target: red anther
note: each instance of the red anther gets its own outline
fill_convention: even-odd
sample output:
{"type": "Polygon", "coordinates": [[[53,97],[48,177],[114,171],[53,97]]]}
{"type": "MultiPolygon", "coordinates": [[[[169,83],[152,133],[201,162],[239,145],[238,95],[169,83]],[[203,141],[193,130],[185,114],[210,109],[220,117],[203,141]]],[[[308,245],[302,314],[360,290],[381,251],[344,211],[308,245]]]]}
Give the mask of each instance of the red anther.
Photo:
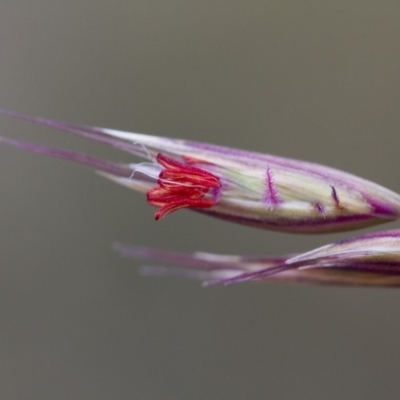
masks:
{"type": "Polygon", "coordinates": [[[211,173],[196,167],[191,166],[170,158],[164,154],[158,153],[156,160],[165,168],[159,173],[158,185],[147,192],[147,199],[148,203],[159,208],[155,215],[155,219],[157,220],[172,212],[182,208],[208,208],[214,206],[217,202],[214,198],[206,197],[210,189],[215,189],[221,187],[221,183],[219,178],[211,173]]]}

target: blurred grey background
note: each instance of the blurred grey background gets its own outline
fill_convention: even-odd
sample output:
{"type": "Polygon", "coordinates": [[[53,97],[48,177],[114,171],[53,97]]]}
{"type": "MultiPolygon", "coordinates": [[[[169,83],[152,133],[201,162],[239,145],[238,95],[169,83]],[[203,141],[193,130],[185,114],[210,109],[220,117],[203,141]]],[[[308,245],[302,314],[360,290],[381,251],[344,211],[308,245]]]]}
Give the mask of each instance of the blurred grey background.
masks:
{"type": "MultiPolygon", "coordinates": [[[[137,274],[141,263],[119,258],[110,248],[115,240],[179,251],[202,251],[231,254],[278,254],[303,251],[352,234],[300,236],[250,229],[183,211],[155,224],[153,212],[142,196],[96,176],[90,169],[0,146],[0,399],[25,399],[391,399],[400,397],[400,290],[334,288],[270,284],[251,284],[203,289],[199,283],[175,279],[150,279],[137,274]]],[[[399,192],[400,72],[400,2],[396,1],[190,1],[108,1],[0,0],[0,106],[22,112],[73,122],[212,142],[323,163],[363,176],[399,192]]],[[[0,117],[0,134],[65,147],[116,160],[130,160],[124,154],[40,127],[0,117]]]]}

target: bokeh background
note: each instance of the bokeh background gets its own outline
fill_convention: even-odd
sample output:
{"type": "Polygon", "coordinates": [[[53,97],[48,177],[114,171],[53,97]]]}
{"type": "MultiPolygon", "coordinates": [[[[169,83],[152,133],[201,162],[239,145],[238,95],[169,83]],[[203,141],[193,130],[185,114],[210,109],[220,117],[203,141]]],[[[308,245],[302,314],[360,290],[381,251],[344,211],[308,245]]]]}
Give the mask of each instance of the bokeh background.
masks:
{"type": "MultiPolygon", "coordinates": [[[[300,236],[249,229],[182,210],[155,224],[152,209],[140,195],[98,177],[88,168],[0,147],[0,398],[4,399],[231,399],[392,399],[400,396],[400,290],[315,287],[271,284],[246,284],[229,287],[201,288],[200,283],[175,279],[151,279],[138,275],[139,262],[119,258],[110,247],[115,240],[179,251],[202,251],[231,254],[280,254],[307,250],[352,234],[300,236]]],[[[400,72],[400,1],[267,1],[213,0],[193,1],[131,0],[109,1],[0,0],[0,106],[22,112],[73,122],[211,142],[317,162],[337,167],[380,183],[399,192],[400,72]]],[[[0,133],[4,135],[79,150],[115,160],[129,160],[125,154],[44,128],[0,117],[0,133]]]]}

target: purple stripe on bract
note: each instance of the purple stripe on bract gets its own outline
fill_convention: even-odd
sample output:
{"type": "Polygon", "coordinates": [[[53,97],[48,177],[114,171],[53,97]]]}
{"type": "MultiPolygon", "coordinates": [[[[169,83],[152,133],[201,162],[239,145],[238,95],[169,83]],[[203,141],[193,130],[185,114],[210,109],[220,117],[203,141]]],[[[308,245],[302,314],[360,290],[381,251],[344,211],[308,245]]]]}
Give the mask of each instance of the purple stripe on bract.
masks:
{"type": "MultiPolygon", "coordinates": [[[[193,211],[198,212],[224,220],[254,227],[265,229],[277,230],[284,231],[286,227],[288,231],[296,233],[296,232],[300,233],[304,232],[311,233],[315,232],[316,233],[327,232],[332,233],[336,231],[354,230],[354,229],[366,227],[374,225],[370,222],[374,219],[369,215],[363,214],[359,215],[341,216],[334,218],[296,220],[283,219],[274,221],[257,219],[248,217],[242,217],[233,215],[225,214],[208,209],[206,210],[194,209],[193,211]]],[[[383,222],[376,218],[376,224],[383,222]]]]}
{"type": "Polygon", "coordinates": [[[394,207],[388,204],[375,199],[371,199],[371,198],[364,195],[365,199],[372,208],[373,210],[373,215],[380,216],[381,216],[385,218],[389,218],[398,217],[399,215],[398,209],[397,211],[395,207],[394,207]]]}
{"type": "Polygon", "coordinates": [[[341,206],[340,207],[340,202],[339,197],[335,188],[332,184],[331,187],[331,196],[336,206],[336,207],[340,208],[341,206]]]}
{"type": "Polygon", "coordinates": [[[321,214],[324,215],[325,213],[325,209],[323,205],[319,203],[315,203],[314,206],[317,211],[321,214]]]}
{"type": "MultiPolygon", "coordinates": [[[[327,270],[347,272],[364,272],[370,274],[385,276],[385,275],[394,276],[400,276],[400,263],[392,262],[384,262],[370,263],[356,262],[352,263],[341,263],[339,262],[337,266],[323,267],[327,270]]],[[[282,264],[254,272],[247,272],[232,278],[218,280],[205,283],[205,286],[218,285],[227,285],[245,282],[248,281],[255,281],[267,278],[289,270],[297,269],[303,266],[307,266],[307,261],[296,263],[290,265],[282,264]]],[[[315,268],[319,268],[317,259],[316,262],[315,268]]],[[[311,268],[305,270],[312,270],[312,266],[311,268]]]]}
{"type": "Polygon", "coordinates": [[[291,168],[312,175],[329,180],[333,179],[344,186],[354,188],[354,185],[349,183],[346,179],[339,179],[338,174],[346,175],[346,177],[361,179],[353,175],[337,169],[319,164],[301,160],[294,160],[289,158],[260,153],[222,146],[193,141],[184,141],[189,146],[199,149],[229,156],[240,157],[242,162],[245,159],[250,161],[249,165],[254,165],[254,159],[267,165],[270,164],[287,168],[291,168]]]}
{"type": "Polygon", "coordinates": [[[246,272],[237,276],[232,278],[216,280],[214,281],[204,282],[202,286],[224,285],[228,285],[253,280],[257,280],[261,279],[278,274],[279,273],[298,268],[294,265],[287,265],[283,263],[278,265],[261,270],[253,272],[246,272]]]}
{"type": "Polygon", "coordinates": [[[267,192],[265,198],[266,204],[272,207],[273,207],[281,203],[281,201],[278,196],[278,193],[273,180],[273,173],[270,167],[267,167],[266,174],[266,180],[267,192]]]}
{"type": "Polygon", "coordinates": [[[332,245],[337,245],[349,243],[358,241],[363,240],[367,240],[377,238],[385,238],[383,237],[392,238],[399,238],[400,240],[400,229],[393,229],[395,230],[391,230],[375,232],[368,233],[354,237],[349,238],[339,241],[332,245]]]}
{"type": "Polygon", "coordinates": [[[354,262],[348,262],[340,263],[340,259],[337,265],[334,265],[330,267],[324,267],[330,269],[343,270],[363,272],[373,273],[377,274],[381,274],[400,275],[400,262],[371,262],[359,260],[355,259],[354,262]]]}

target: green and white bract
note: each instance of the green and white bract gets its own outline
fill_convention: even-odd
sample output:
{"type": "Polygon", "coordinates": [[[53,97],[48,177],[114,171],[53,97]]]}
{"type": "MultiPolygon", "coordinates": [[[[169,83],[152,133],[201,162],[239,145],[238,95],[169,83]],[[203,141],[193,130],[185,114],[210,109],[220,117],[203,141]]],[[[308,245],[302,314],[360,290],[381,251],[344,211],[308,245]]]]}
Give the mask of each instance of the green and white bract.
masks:
{"type": "Polygon", "coordinates": [[[30,151],[78,162],[92,166],[109,179],[146,194],[149,204],[159,207],[156,219],[180,208],[190,208],[208,215],[238,223],[268,229],[299,233],[319,233],[352,230],[398,219],[400,215],[400,195],[379,185],[345,172],[318,164],[198,142],[114,130],[66,123],[0,110],[2,114],[48,126],[116,148],[142,158],[146,162],[125,164],[103,160],[83,154],[2,137],[0,141],[30,151]]]}

